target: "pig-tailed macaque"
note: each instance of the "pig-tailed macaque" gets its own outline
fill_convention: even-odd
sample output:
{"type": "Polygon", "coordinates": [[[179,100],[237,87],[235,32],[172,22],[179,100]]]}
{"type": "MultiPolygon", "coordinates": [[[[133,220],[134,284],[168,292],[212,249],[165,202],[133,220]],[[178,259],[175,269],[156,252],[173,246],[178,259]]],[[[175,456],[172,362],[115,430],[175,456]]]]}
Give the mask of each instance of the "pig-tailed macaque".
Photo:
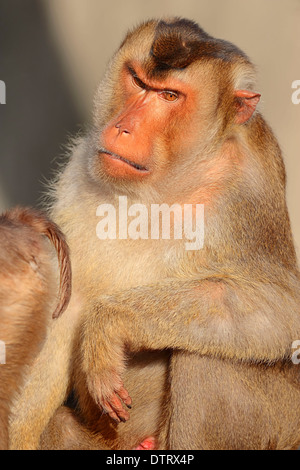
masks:
{"type": "Polygon", "coordinates": [[[8,438],[8,423],[11,403],[24,382],[27,368],[31,365],[35,357],[41,349],[51,317],[58,318],[67,307],[71,293],[71,269],[68,246],[60,229],[41,212],[33,209],[16,207],[0,216],[0,370],[0,450],[7,450],[9,445],[8,438]],[[60,272],[60,286],[57,279],[56,268],[53,258],[53,250],[47,239],[51,240],[58,257],[60,272]]]}
{"type": "Polygon", "coordinates": [[[11,448],[17,449],[294,449],[300,444],[300,369],[291,360],[293,342],[300,338],[300,280],[285,198],[286,176],[280,148],[270,128],[257,108],[260,96],[256,89],[254,67],[245,54],[231,43],[211,37],[192,21],[172,17],[168,20],[150,20],[128,34],[113,58],[95,99],[94,124],[89,134],[76,142],[69,162],[56,181],[51,215],[64,232],[70,245],[74,282],[74,292],[67,312],[52,325],[44,347],[33,367],[20,399],[15,405],[11,429],[11,448]],[[181,211],[191,207],[196,215],[198,205],[204,206],[204,241],[201,249],[186,249],[187,236],[179,237],[175,225],[181,211]],[[137,215],[156,206],[170,207],[170,236],[151,237],[151,220],[145,221],[137,215]],[[128,218],[121,212],[116,220],[117,206],[125,196],[128,206],[128,218]],[[74,410],[63,405],[71,389],[76,399],[74,410]],[[47,366],[47,383],[41,383],[40,375],[47,366]],[[103,219],[107,227],[107,238],[103,232],[103,219]]]}

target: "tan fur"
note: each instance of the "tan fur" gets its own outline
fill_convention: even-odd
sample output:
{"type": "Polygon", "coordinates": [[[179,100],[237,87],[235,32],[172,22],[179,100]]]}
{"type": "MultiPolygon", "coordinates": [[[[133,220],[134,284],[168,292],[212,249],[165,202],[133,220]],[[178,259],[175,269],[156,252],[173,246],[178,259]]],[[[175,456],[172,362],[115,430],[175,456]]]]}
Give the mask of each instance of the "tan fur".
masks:
{"type": "MultiPolygon", "coordinates": [[[[66,314],[53,325],[20,399],[15,406],[11,429],[12,449],[43,449],[133,449],[148,436],[154,436],[158,449],[294,449],[300,442],[300,403],[299,368],[290,362],[291,345],[300,335],[300,279],[285,200],[285,172],[280,150],[272,132],[258,111],[244,122],[237,124],[236,116],[243,103],[235,98],[236,85],[254,90],[254,69],[248,58],[226,45],[227,60],[223,60],[222,43],[197,44],[195,28],[191,27],[185,41],[179,42],[187,27],[173,18],[179,29],[168,30],[168,25],[152,21],[131,32],[115,55],[97,95],[94,127],[87,137],[76,143],[70,161],[55,185],[52,215],[65,232],[71,248],[74,277],[74,296],[66,314]],[[185,100],[177,112],[173,112],[159,132],[153,134],[153,151],[148,160],[153,172],[145,179],[131,181],[114,178],[105,172],[98,151],[105,127],[118,120],[127,104],[124,66],[129,61],[138,64],[152,88],[160,84],[169,90],[171,80],[181,80],[186,89],[185,100]],[[202,250],[186,251],[183,240],[99,240],[96,236],[96,208],[103,203],[118,204],[118,195],[127,195],[129,204],[142,203],[149,208],[152,203],[205,203],[205,243],[202,250]],[[155,57],[149,53],[154,40],[158,40],[155,49],[164,56],[164,47],[171,50],[164,60],[183,61],[175,49],[191,51],[185,67],[155,73],[155,57]],[[114,401],[120,391],[124,394],[123,383],[132,400],[132,410],[128,411],[114,401]],[[77,400],[76,414],[65,408],[58,408],[65,400],[72,386],[77,400]],[[124,423],[113,422],[102,408],[117,420],[131,418],[124,423]],[[41,390],[41,374],[48,385],[41,390]],[[114,403],[113,414],[108,407],[114,403]]],[[[153,119],[153,125],[157,125],[157,114],[153,119]]]]}
{"type": "Polygon", "coordinates": [[[0,364],[0,449],[8,449],[8,421],[11,403],[23,383],[28,366],[32,364],[34,358],[38,353],[46,336],[46,332],[52,312],[57,317],[63,312],[69,301],[71,276],[68,249],[60,230],[42,213],[32,209],[16,208],[0,216],[0,340],[5,343],[6,355],[5,364],[0,364]],[[57,251],[61,272],[61,290],[59,296],[59,303],[57,306],[57,284],[55,266],[52,259],[52,251],[48,243],[42,235],[46,235],[53,243],[57,251]]]}

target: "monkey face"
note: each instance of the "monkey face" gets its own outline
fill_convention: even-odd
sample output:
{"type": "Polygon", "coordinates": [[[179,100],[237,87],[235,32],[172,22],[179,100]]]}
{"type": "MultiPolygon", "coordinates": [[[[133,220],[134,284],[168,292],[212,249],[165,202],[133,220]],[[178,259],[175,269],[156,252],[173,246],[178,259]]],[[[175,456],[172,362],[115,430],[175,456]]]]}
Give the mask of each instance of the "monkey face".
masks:
{"type": "Polygon", "coordinates": [[[187,84],[180,80],[169,77],[164,80],[150,80],[144,69],[138,62],[125,63],[122,72],[123,96],[121,110],[107,123],[102,132],[99,141],[99,157],[105,173],[112,177],[133,180],[147,178],[171,161],[178,144],[176,137],[179,121],[183,122],[188,115],[189,88],[187,84]],[[157,148],[160,148],[160,152],[156,152],[157,148]]]}
{"type": "Polygon", "coordinates": [[[246,69],[249,64],[245,55],[231,44],[211,37],[195,24],[186,20],[173,19],[168,22],[151,21],[129,34],[113,59],[105,79],[100,87],[96,100],[96,129],[94,135],[93,160],[90,166],[93,178],[107,179],[116,184],[133,184],[147,182],[148,187],[152,184],[162,183],[168,187],[171,183],[166,181],[166,175],[170,176],[169,181],[173,181],[172,174],[190,173],[191,165],[201,175],[201,158],[205,161],[205,152],[218,146],[217,136],[223,137],[230,124],[242,124],[250,118],[259,99],[259,95],[247,90],[234,90],[234,81],[233,64],[238,67],[243,63],[246,69]]]}

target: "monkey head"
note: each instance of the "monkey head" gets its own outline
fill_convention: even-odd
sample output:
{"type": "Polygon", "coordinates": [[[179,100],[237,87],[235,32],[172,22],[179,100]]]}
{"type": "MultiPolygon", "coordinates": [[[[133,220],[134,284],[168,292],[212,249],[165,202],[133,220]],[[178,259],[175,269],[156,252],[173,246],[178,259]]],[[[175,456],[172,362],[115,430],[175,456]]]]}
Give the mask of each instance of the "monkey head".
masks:
{"type": "Polygon", "coordinates": [[[201,173],[201,163],[210,157],[225,140],[234,136],[236,127],[247,124],[254,111],[261,95],[253,91],[255,76],[253,66],[244,53],[231,43],[211,37],[192,21],[176,18],[165,21],[148,21],[129,33],[114,56],[96,96],[91,158],[89,168],[90,174],[94,180],[105,180],[116,185],[124,183],[132,189],[137,185],[141,187],[147,180],[147,186],[158,187],[161,194],[162,184],[169,192],[172,184],[178,192],[178,183],[188,180],[177,176],[191,173],[189,169],[194,168],[193,174],[201,173]],[[166,182],[166,174],[170,175],[166,182]]]}

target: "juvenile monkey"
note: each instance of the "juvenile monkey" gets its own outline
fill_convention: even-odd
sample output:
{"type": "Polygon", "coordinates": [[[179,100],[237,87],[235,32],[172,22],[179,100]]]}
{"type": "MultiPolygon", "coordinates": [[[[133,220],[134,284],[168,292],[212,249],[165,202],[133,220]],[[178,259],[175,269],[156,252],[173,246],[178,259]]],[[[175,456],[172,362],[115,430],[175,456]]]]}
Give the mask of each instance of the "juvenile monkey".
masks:
{"type": "Polygon", "coordinates": [[[152,438],[157,449],[292,449],[300,444],[300,371],[290,360],[292,342],[300,336],[300,279],[285,198],[285,171],[279,146],[270,128],[256,109],[260,96],[255,90],[255,71],[248,57],[231,43],[211,37],[190,20],[174,18],[165,21],[151,20],[130,32],[113,58],[95,100],[94,125],[89,135],[75,144],[71,159],[57,181],[51,214],[67,235],[71,248],[74,279],[74,297],[66,314],[53,325],[41,354],[15,408],[11,431],[12,448],[131,449],[152,438]],[[119,196],[127,196],[128,206],[138,204],[149,209],[154,204],[178,205],[184,210],[186,205],[205,204],[205,242],[202,250],[187,251],[184,239],[136,239],[124,236],[123,218],[116,222],[112,211],[106,223],[116,223],[118,236],[100,240],[96,237],[97,209],[102,204],[118,204],[119,196]],[[77,399],[76,413],[65,407],[58,408],[66,398],[70,385],[75,391],[77,399]],[[47,362],[49,379],[41,391],[39,376],[47,362]]]}
{"type": "Polygon", "coordinates": [[[33,361],[40,349],[45,338],[47,326],[52,313],[54,318],[58,318],[67,307],[71,292],[71,271],[68,248],[63,235],[56,225],[39,211],[31,209],[18,207],[0,216],[0,338],[4,359],[0,366],[0,450],[8,449],[8,421],[11,402],[22,385],[26,369],[33,361]],[[60,268],[60,284],[59,301],[57,306],[57,289],[58,285],[55,274],[55,267],[52,260],[52,253],[44,236],[51,240],[57,252],[60,268]]]}

